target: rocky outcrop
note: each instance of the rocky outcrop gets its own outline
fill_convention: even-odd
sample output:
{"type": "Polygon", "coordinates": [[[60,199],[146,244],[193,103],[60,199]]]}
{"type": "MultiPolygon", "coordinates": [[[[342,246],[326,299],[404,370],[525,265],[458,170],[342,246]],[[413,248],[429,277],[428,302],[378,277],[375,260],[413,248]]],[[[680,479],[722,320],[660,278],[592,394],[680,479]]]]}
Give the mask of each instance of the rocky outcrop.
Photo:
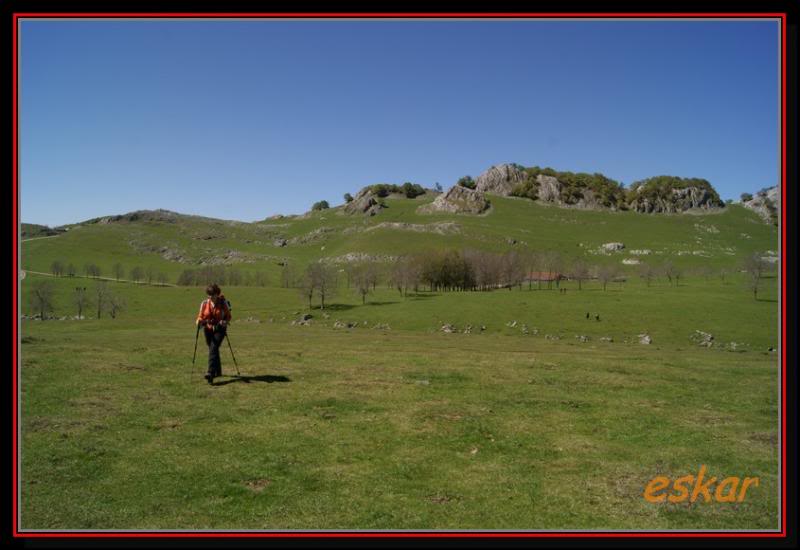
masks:
{"type": "Polygon", "coordinates": [[[392,229],[408,231],[434,233],[442,235],[458,234],[461,232],[460,225],[453,222],[444,222],[429,224],[415,224],[404,222],[384,222],[369,227],[363,230],[366,232],[383,229],[392,229]]]}
{"type": "Polygon", "coordinates": [[[724,203],[710,190],[702,187],[695,187],[673,188],[667,193],[654,194],[646,192],[646,186],[637,188],[633,198],[629,202],[628,206],[632,210],[642,213],[678,213],[693,210],[715,210],[724,207],[724,203]]]}
{"type": "Polygon", "coordinates": [[[437,212],[464,213],[469,214],[480,214],[489,208],[489,202],[485,197],[483,192],[456,185],[455,185],[444,194],[439,196],[432,202],[428,204],[420,206],[417,210],[418,213],[425,214],[437,212]]]}
{"type": "Polygon", "coordinates": [[[361,189],[353,199],[345,205],[343,211],[347,214],[353,215],[358,214],[363,214],[373,216],[380,212],[384,207],[370,187],[366,187],[361,189]]]}
{"type": "Polygon", "coordinates": [[[526,179],[526,173],[520,166],[513,164],[500,164],[502,165],[493,166],[476,178],[476,191],[504,196],[509,196],[515,185],[526,179]]]}
{"type": "Polygon", "coordinates": [[[86,224],[106,224],[144,221],[173,223],[177,221],[181,215],[177,213],[167,210],[160,209],[156,210],[140,210],[121,215],[107,216],[91,219],[82,223],[86,224]]]}
{"type": "Polygon", "coordinates": [[[536,182],[539,184],[537,193],[539,201],[557,204],[561,204],[561,197],[562,185],[555,177],[541,174],[536,176],[536,182]]]}
{"type": "Polygon", "coordinates": [[[753,210],[766,222],[771,223],[777,223],[780,210],[780,196],[778,186],[760,190],[751,200],[742,202],[743,207],[753,210]]]}

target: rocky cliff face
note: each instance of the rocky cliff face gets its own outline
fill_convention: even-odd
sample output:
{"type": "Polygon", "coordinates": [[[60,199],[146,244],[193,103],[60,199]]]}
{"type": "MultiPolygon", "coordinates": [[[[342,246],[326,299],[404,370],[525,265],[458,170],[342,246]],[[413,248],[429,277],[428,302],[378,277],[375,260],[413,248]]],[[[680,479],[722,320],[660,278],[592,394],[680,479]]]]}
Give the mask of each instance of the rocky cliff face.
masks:
{"type": "Polygon", "coordinates": [[[423,214],[437,212],[465,213],[470,214],[480,214],[489,208],[489,202],[485,197],[483,192],[456,185],[445,193],[439,196],[431,203],[418,207],[417,212],[423,214]]]}
{"type": "Polygon", "coordinates": [[[371,216],[376,215],[383,208],[377,197],[368,186],[358,192],[352,201],[346,204],[343,209],[346,214],[354,215],[355,214],[365,214],[371,216]]]}
{"type": "Polygon", "coordinates": [[[490,168],[482,174],[476,180],[476,191],[504,196],[509,196],[511,192],[516,184],[525,180],[526,174],[521,168],[516,165],[510,164],[501,164],[490,168]]]}
{"type": "Polygon", "coordinates": [[[764,219],[767,223],[777,223],[780,210],[780,195],[778,185],[764,190],[757,192],[750,201],[746,201],[742,203],[744,207],[752,210],[764,219]]]}
{"type": "Polygon", "coordinates": [[[709,210],[723,208],[724,204],[707,189],[700,187],[672,188],[670,192],[657,195],[646,194],[644,187],[639,187],[634,197],[630,199],[628,205],[631,210],[643,213],[678,213],[696,209],[709,210]]]}
{"type": "Polygon", "coordinates": [[[593,190],[586,188],[581,189],[579,195],[575,196],[570,195],[566,201],[563,194],[564,185],[555,177],[542,174],[536,175],[538,202],[547,203],[566,207],[592,209],[604,209],[605,207],[593,190]]]}

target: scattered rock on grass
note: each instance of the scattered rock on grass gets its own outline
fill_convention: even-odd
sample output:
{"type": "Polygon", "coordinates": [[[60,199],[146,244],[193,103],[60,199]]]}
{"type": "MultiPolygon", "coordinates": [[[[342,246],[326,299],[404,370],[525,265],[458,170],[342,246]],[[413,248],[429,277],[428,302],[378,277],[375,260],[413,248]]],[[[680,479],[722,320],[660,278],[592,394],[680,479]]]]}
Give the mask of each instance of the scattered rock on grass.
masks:
{"type": "Polygon", "coordinates": [[[698,343],[699,346],[706,347],[712,347],[713,345],[714,336],[712,334],[699,330],[695,330],[693,334],[689,338],[694,342],[698,343]]]}

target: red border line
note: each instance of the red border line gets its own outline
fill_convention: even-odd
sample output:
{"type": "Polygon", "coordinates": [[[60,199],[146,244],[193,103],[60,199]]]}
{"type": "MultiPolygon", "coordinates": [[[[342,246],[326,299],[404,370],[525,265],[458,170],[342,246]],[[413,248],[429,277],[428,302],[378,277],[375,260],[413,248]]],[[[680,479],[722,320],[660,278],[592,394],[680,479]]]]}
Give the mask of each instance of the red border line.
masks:
{"type": "Polygon", "coordinates": [[[13,322],[14,336],[12,347],[14,360],[13,383],[13,482],[14,488],[12,532],[14,538],[210,538],[367,538],[371,537],[406,538],[430,537],[437,538],[590,538],[643,538],[662,537],[685,538],[786,538],[786,326],[786,123],[786,13],[544,13],[521,12],[507,13],[464,12],[458,13],[373,12],[351,13],[313,12],[276,12],[232,13],[195,12],[111,13],[75,13],[53,12],[49,13],[13,13],[13,20],[13,159],[12,164],[14,205],[12,215],[15,253],[12,263],[14,270],[13,322]],[[642,18],[646,19],[673,18],[696,19],[714,17],[726,19],[747,18],[781,18],[781,110],[781,244],[782,266],[781,305],[782,458],[781,531],[764,533],[700,532],[545,532],[525,533],[447,532],[398,532],[270,533],[249,532],[197,533],[117,532],[109,533],[93,532],[69,533],[49,532],[24,533],[19,531],[17,494],[18,476],[17,448],[18,410],[18,381],[17,372],[19,353],[17,338],[19,333],[18,300],[19,285],[18,212],[19,181],[18,152],[18,27],[19,18],[52,18],[58,18],[208,18],[223,19],[265,17],[280,19],[293,18],[363,19],[368,18],[390,19],[394,18],[449,19],[462,17],[495,19],[504,18],[563,18],[574,20],[589,18],[612,19],[642,18]]]}
{"type": "Polygon", "coordinates": [[[782,52],[781,70],[782,74],[781,97],[781,139],[782,143],[781,152],[781,183],[780,190],[781,212],[782,219],[781,224],[781,298],[781,375],[782,397],[781,401],[782,461],[782,486],[781,505],[782,515],[781,529],[783,534],[787,533],[786,504],[786,465],[787,461],[786,450],[787,445],[786,418],[787,399],[786,390],[786,263],[786,190],[787,186],[786,165],[786,94],[787,83],[786,76],[786,45],[787,41],[786,30],[786,14],[782,18],[781,32],[782,52]]]}
{"type": "Polygon", "coordinates": [[[231,13],[195,12],[155,12],[149,13],[107,12],[68,13],[58,12],[50,13],[14,13],[15,17],[32,17],[36,18],[49,17],[108,17],[112,18],[175,17],[187,18],[200,17],[226,18],[249,17],[302,18],[318,17],[339,19],[344,18],[396,18],[411,17],[424,19],[435,18],[453,19],[458,17],[481,18],[533,17],[542,18],[566,18],[570,19],[593,18],[634,18],[638,17],[647,18],[681,17],[698,18],[720,17],[725,19],[744,17],[769,18],[785,17],[786,13],[750,13],[746,12],[734,13],[586,13],[579,14],[571,13],[538,13],[534,12],[504,13],[465,12],[461,13],[431,13],[401,12],[383,13],[379,12],[363,13],[299,12],[253,12],[231,13]]]}
{"type": "Polygon", "coordinates": [[[19,225],[18,220],[18,209],[19,205],[18,194],[18,168],[17,164],[18,156],[18,65],[17,61],[18,53],[17,46],[18,42],[17,31],[18,24],[15,17],[13,32],[13,78],[13,110],[12,119],[13,135],[12,139],[13,149],[12,171],[13,175],[13,208],[12,218],[14,226],[13,234],[14,254],[12,263],[14,271],[13,286],[13,317],[12,326],[14,327],[12,348],[14,361],[13,365],[12,402],[13,410],[12,433],[13,457],[13,492],[14,490],[12,509],[13,515],[12,526],[15,537],[18,531],[18,463],[17,459],[18,443],[17,435],[18,425],[18,405],[17,401],[18,387],[17,373],[19,365],[19,354],[18,345],[19,325],[18,299],[20,276],[18,261],[20,253],[18,242],[19,225]]]}
{"type": "Polygon", "coordinates": [[[579,538],[596,537],[615,538],[619,537],[636,538],[672,537],[693,538],[746,538],[782,537],[782,533],[733,533],[729,532],[715,533],[704,532],[694,533],[681,532],[675,533],[666,532],[662,533],[649,531],[641,533],[624,532],[620,533],[601,532],[597,533],[578,532],[528,533],[493,533],[481,532],[471,533],[466,531],[450,533],[437,533],[416,531],[395,533],[379,532],[368,533],[361,532],[307,533],[244,533],[240,532],[222,533],[160,533],[156,534],[132,532],[128,533],[26,533],[24,537],[38,538],[71,537],[87,538],[130,537],[155,539],[159,538],[208,537],[261,538],[268,537],[289,538],[293,537],[316,538],[352,538],[399,537],[404,538],[415,537],[460,538],[468,537],[489,538],[501,537],[506,538],[579,538]]]}

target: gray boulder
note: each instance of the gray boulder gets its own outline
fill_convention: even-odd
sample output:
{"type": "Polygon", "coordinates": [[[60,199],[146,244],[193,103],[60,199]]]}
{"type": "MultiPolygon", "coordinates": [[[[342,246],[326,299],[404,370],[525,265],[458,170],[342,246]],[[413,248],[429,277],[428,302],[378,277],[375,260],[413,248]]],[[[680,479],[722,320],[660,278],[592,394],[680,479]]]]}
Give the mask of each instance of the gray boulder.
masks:
{"type": "Polygon", "coordinates": [[[539,184],[537,195],[539,201],[557,204],[562,204],[561,197],[562,185],[555,177],[541,174],[536,176],[536,180],[539,184]]]}
{"type": "Polygon", "coordinates": [[[438,212],[462,213],[467,214],[480,214],[490,207],[489,201],[485,198],[484,193],[457,185],[449,189],[446,193],[438,196],[433,202],[419,207],[416,212],[424,214],[438,212]]]}
{"type": "Polygon", "coordinates": [[[489,168],[476,179],[476,191],[504,196],[509,196],[511,192],[516,184],[525,180],[526,176],[525,171],[515,164],[500,164],[489,168]]]}
{"type": "Polygon", "coordinates": [[[771,223],[777,223],[780,210],[780,194],[778,186],[774,186],[759,192],[749,201],[742,202],[743,207],[753,210],[766,222],[771,223]]]}
{"type": "Polygon", "coordinates": [[[644,187],[638,187],[636,196],[629,202],[629,209],[642,213],[679,213],[691,210],[715,210],[724,207],[724,203],[720,202],[708,189],[697,187],[673,188],[668,195],[652,197],[643,195],[644,187]]]}
{"type": "Polygon", "coordinates": [[[624,249],[625,247],[624,243],[620,242],[612,242],[601,245],[601,249],[606,252],[611,252],[620,251],[624,249]]]}
{"type": "Polygon", "coordinates": [[[376,196],[369,187],[363,187],[356,195],[353,200],[345,205],[343,211],[347,214],[351,215],[360,214],[364,214],[372,216],[380,212],[383,207],[376,196]]]}

